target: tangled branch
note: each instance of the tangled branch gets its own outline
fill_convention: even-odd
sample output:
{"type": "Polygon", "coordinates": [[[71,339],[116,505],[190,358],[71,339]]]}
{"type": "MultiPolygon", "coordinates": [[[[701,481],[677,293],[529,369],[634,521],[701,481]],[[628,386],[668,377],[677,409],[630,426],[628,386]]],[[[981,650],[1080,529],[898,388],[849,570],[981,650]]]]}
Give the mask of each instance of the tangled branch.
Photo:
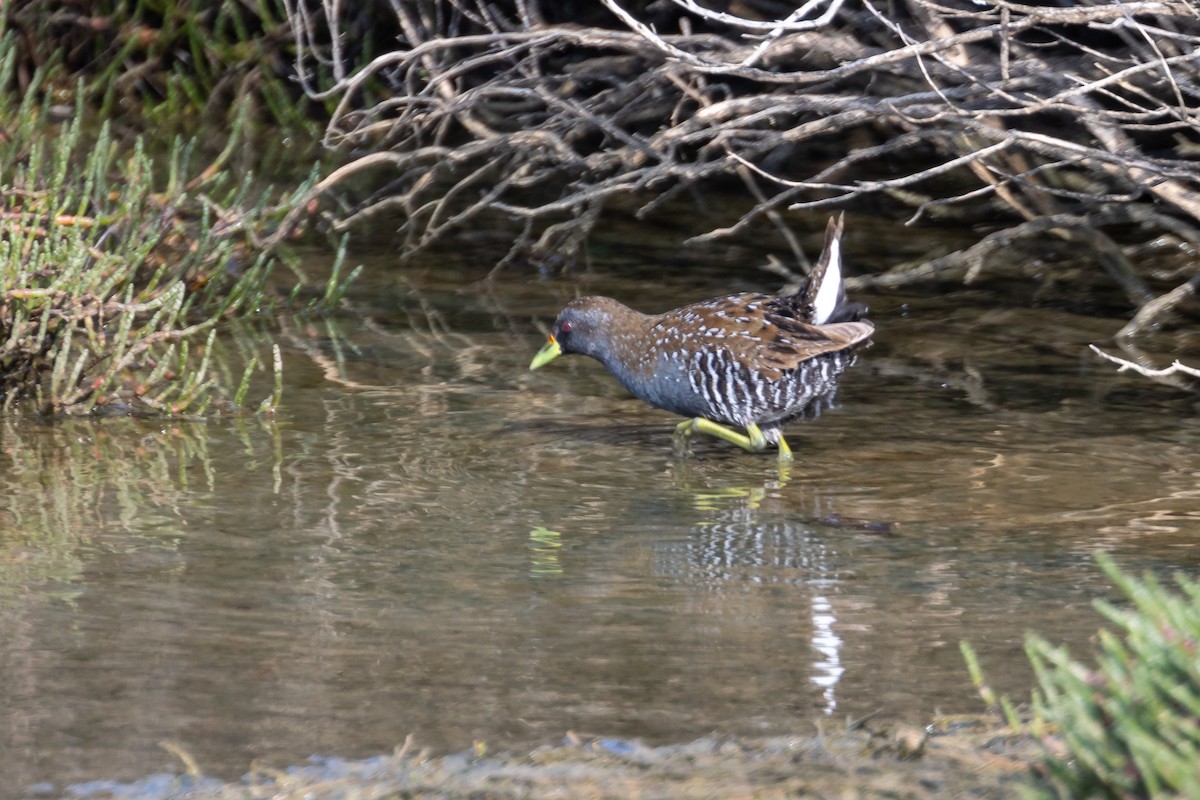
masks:
{"type": "Polygon", "coordinates": [[[512,251],[543,260],[573,255],[607,204],[633,200],[644,218],[686,190],[703,194],[723,180],[738,180],[752,200],[691,241],[723,240],[768,220],[787,236],[778,212],[866,202],[910,220],[938,219],[987,225],[992,234],[1049,236],[1086,244],[1139,307],[1152,297],[1109,231],[1131,222],[1200,245],[1200,8],[1186,0],[1082,0],[1064,9],[997,0],[892,0],[809,0],[798,8],[775,0],[749,0],[759,18],[709,9],[695,0],[602,0],[602,7],[552,8],[535,0],[449,0],[393,5],[400,47],[359,64],[346,54],[341,34],[363,23],[337,0],[288,0],[301,83],[312,96],[335,103],[325,142],[355,156],[318,188],[343,202],[331,221],[338,229],[398,217],[407,256],[469,226],[515,222],[512,251]]]}

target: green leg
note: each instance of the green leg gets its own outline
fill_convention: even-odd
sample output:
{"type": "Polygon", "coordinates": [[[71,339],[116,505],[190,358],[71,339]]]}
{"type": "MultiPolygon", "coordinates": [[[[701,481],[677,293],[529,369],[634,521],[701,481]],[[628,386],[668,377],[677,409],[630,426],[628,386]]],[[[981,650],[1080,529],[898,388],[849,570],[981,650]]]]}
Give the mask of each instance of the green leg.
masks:
{"type": "MultiPolygon", "coordinates": [[[[675,430],[676,449],[680,452],[686,452],[688,441],[695,432],[707,433],[741,447],[750,452],[759,452],[765,449],[768,443],[760,428],[752,423],[746,426],[746,435],[729,427],[704,418],[697,417],[680,423],[675,430]]],[[[791,450],[781,436],[779,440],[779,461],[789,463],[792,459],[791,450]]]]}

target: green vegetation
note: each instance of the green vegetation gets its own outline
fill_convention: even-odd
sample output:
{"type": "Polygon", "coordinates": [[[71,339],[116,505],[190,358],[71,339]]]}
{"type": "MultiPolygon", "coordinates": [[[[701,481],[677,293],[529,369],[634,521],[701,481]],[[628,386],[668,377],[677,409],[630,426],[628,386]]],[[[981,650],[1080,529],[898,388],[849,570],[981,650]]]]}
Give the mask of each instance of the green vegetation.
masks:
{"type": "MultiPolygon", "coordinates": [[[[175,132],[194,128],[198,121],[220,120],[231,109],[249,109],[255,117],[300,134],[303,141],[315,143],[319,138],[317,122],[307,113],[311,105],[289,77],[293,36],[282,0],[255,0],[251,2],[207,2],[203,0],[105,0],[85,4],[56,0],[19,0],[6,8],[7,28],[19,33],[19,60],[25,72],[55,71],[47,90],[55,94],[82,95],[104,120],[133,113],[137,124],[146,123],[175,132]]],[[[26,88],[19,79],[15,85],[20,91],[26,88]]]]}
{"type": "MultiPolygon", "coordinates": [[[[150,158],[139,139],[128,153],[103,125],[95,137],[83,135],[80,108],[74,121],[57,131],[29,92],[19,107],[0,107],[8,135],[0,144],[0,189],[6,234],[0,244],[0,365],[0,397],[6,412],[24,400],[33,400],[40,414],[86,413],[100,407],[170,414],[205,412],[217,387],[208,372],[216,322],[263,306],[272,258],[251,253],[252,236],[274,212],[260,199],[251,203],[249,180],[234,185],[221,170],[187,181],[194,147],[178,142],[165,158],[165,169],[150,158]]],[[[3,73],[12,69],[11,51],[0,65],[3,73]]]]}
{"type": "MultiPolygon", "coordinates": [[[[262,317],[277,305],[277,281],[270,280],[281,254],[271,245],[286,237],[283,216],[300,206],[312,183],[311,177],[279,197],[230,163],[239,146],[245,147],[253,134],[253,119],[264,117],[305,141],[316,142],[303,113],[306,104],[291,102],[278,65],[285,21],[272,2],[259,3],[253,11],[228,2],[206,11],[189,10],[188,3],[104,2],[84,13],[69,4],[31,0],[5,9],[0,46],[0,215],[4,223],[0,259],[0,411],[30,408],[45,416],[98,412],[173,415],[242,410],[260,357],[234,369],[224,362],[216,332],[220,322],[251,316],[262,317]],[[170,134],[184,124],[195,130],[198,118],[227,126],[216,142],[170,134]],[[154,140],[129,133],[128,128],[154,132],[154,140]],[[114,124],[119,108],[123,127],[114,124]]],[[[334,307],[350,279],[339,276],[344,251],[313,308],[334,307]]],[[[257,406],[262,412],[279,404],[281,358],[275,349],[275,391],[257,406]]]]}
{"type": "Polygon", "coordinates": [[[1140,580],[1123,574],[1106,554],[1097,554],[1099,565],[1132,604],[1128,610],[1099,600],[1095,606],[1118,630],[1101,630],[1095,668],[1071,659],[1066,648],[1056,647],[1036,635],[1027,639],[1027,652],[1038,678],[1039,689],[1034,692],[1029,723],[1021,722],[1012,704],[985,688],[971,647],[963,644],[968,665],[986,701],[1001,704],[1012,728],[1029,732],[1042,744],[1040,796],[1068,798],[1197,797],[1200,745],[1200,583],[1177,574],[1178,592],[1169,590],[1149,573],[1140,580]]]}

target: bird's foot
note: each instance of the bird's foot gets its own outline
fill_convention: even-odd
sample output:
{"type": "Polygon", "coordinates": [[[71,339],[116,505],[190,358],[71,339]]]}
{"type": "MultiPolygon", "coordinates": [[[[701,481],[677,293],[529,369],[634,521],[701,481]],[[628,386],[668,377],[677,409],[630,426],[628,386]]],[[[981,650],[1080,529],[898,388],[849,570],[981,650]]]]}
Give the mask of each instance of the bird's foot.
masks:
{"type": "MultiPolygon", "coordinates": [[[[682,422],[676,426],[674,437],[676,452],[681,455],[687,454],[691,436],[698,432],[706,433],[734,444],[750,452],[760,452],[765,449],[769,443],[765,435],[759,427],[752,423],[746,426],[746,434],[741,433],[727,426],[701,417],[697,417],[682,422]]],[[[781,436],[778,441],[780,462],[791,462],[792,452],[781,436]]]]}
{"type": "Polygon", "coordinates": [[[690,448],[691,438],[694,432],[693,424],[694,420],[685,420],[677,425],[674,431],[673,438],[674,448],[676,456],[680,457],[684,457],[690,454],[690,448]]]}

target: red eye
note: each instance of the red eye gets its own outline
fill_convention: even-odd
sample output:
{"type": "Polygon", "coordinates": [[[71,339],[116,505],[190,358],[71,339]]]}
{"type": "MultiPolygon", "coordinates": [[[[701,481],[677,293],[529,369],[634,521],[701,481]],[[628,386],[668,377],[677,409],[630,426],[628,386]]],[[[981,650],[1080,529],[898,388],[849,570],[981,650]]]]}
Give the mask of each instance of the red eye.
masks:
{"type": "Polygon", "coordinates": [[[572,325],[570,321],[565,320],[560,323],[559,328],[560,332],[564,334],[570,333],[572,329],[572,325]]]}

